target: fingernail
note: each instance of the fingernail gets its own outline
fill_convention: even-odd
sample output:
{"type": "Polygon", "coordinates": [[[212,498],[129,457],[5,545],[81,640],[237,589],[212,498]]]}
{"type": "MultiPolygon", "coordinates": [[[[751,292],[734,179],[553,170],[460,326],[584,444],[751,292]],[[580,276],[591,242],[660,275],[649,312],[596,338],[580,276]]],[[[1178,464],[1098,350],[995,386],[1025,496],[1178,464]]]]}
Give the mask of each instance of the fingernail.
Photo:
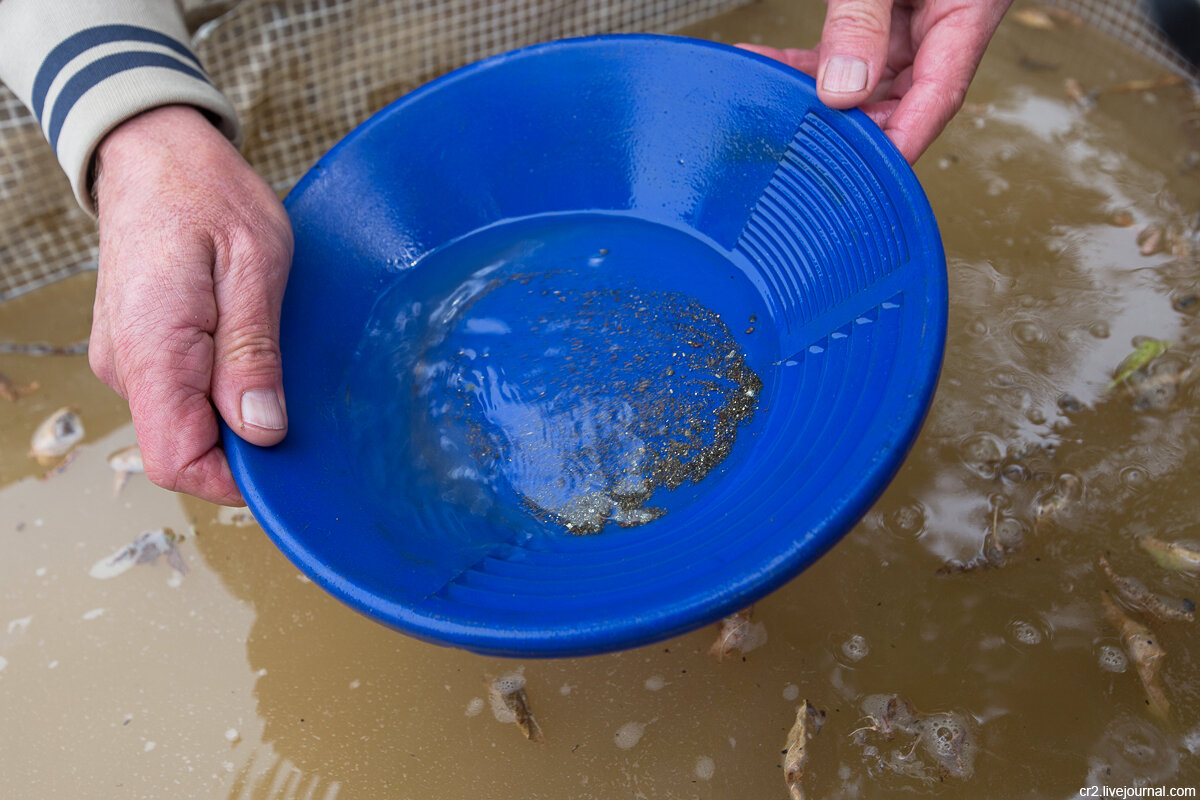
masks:
{"type": "Polygon", "coordinates": [[[826,65],[822,80],[822,86],[826,91],[834,93],[853,93],[862,91],[867,86],[868,66],[866,62],[857,58],[839,55],[831,57],[826,65]]]}
{"type": "Polygon", "coordinates": [[[260,389],[245,391],[242,396],[241,407],[242,419],[244,424],[268,430],[281,430],[287,427],[286,418],[276,391],[260,389]]]}

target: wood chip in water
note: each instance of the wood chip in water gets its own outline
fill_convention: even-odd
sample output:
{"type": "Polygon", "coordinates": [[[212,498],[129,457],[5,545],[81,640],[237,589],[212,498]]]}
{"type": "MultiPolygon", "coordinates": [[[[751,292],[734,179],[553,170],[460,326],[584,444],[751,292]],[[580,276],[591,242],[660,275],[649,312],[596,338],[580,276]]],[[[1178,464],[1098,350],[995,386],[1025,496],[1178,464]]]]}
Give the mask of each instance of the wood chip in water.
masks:
{"type": "Polygon", "coordinates": [[[1164,540],[1149,536],[1138,537],[1137,542],[1142,549],[1146,550],[1159,565],[1168,569],[1192,573],[1200,573],[1200,543],[1185,541],[1168,542],[1164,540]]]}
{"type": "Polygon", "coordinates": [[[39,388],[39,384],[35,381],[28,384],[19,384],[8,377],[8,376],[0,372],[0,397],[11,402],[17,402],[23,397],[35,391],[39,388]]]}
{"type": "Polygon", "coordinates": [[[1117,574],[1106,557],[1100,556],[1099,564],[1119,595],[1127,604],[1161,620],[1178,620],[1190,622],[1194,621],[1195,603],[1189,599],[1177,599],[1154,593],[1138,580],[1117,574]]]}
{"type": "Polygon", "coordinates": [[[1182,76],[1174,74],[1166,74],[1150,79],[1131,80],[1116,84],[1103,90],[1106,93],[1128,93],[1146,91],[1151,91],[1157,89],[1184,85],[1184,80],[1182,76]]]}
{"type": "Polygon", "coordinates": [[[1140,254],[1144,256],[1152,256],[1158,253],[1163,249],[1165,242],[1165,236],[1162,228],[1154,225],[1149,225],[1140,232],[1137,237],[1137,242],[1140,254]]]}
{"type": "Polygon", "coordinates": [[[1085,91],[1080,81],[1073,77],[1069,77],[1064,80],[1064,91],[1068,98],[1080,105],[1089,108],[1095,105],[1095,98],[1097,93],[1093,90],[1085,91]]]}
{"type": "Polygon", "coordinates": [[[1076,14],[1065,9],[1052,6],[1040,6],[1040,10],[1048,16],[1056,23],[1063,26],[1076,28],[1081,27],[1084,23],[1083,18],[1076,14]]]}
{"type": "Polygon", "coordinates": [[[1027,28],[1039,30],[1056,30],[1057,26],[1054,20],[1045,9],[1037,8],[1023,8],[1013,11],[1010,16],[1018,24],[1027,28]]]}
{"type": "Polygon", "coordinates": [[[92,578],[108,579],[124,573],[137,564],[155,564],[159,556],[165,556],[168,565],[181,574],[185,574],[187,570],[186,564],[177,548],[177,544],[184,538],[168,527],[141,532],[135,540],[108,557],[96,563],[89,572],[92,578]]]}
{"type": "Polygon", "coordinates": [[[1106,616],[1112,625],[1118,630],[1130,658],[1134,663],[1140,680],[1146,693],[1150,711],[1159,718],[1166,719],[1171,708],[1159,681],[1159,674],[1166,651],[1158,642],[1158,638],[1150,629],[1127,616],[1105,591],[1101,596],[1106,616]]]}
{"type": "Polygon", "coordinates": [[[767,639],[765,625],[752,622],[754,606],[751,606],[721,620],[718,636],[709,649],[709,653],[719,661],[723,660],[737,651],[744,655],[765,643],[767,639]]]}
{"type": "Polygon", "coordinates": [[[144,473],[144,465],[139,446],[135,444],[116,451],[108,456],[107,463],[115,472],[113,496],[117,496],[131,475],[137,473],[144,473]]]}
{"type": "Polygon", "coordinates": [[[1110,219],[1110,224],[1116,227],[1131,227],[1136,220],[1133,214],[1127,210],[1120,210],[1113,213],[1110,219]]]}
{"type": "Polygon", "coordinates": [[[817,709],[806,698],[798,708],[795,721],[787,737],[785,755],[783,764],[785,783],[788,789],[791,800],[804,800],[802,780],[807,759],[807,742],[819,732],[826,716],[825,712],[817,709]]]}
{"type": "Polygon", "coordinates": [[[32,436],[29,456],[37,459],[40,464],[47,465],[71,452],[84,436],[83,422],[73,408],[65,407],[56,411],[40,424],[32,436]]]}
{"type": "Polygon", "coordinates": [[[526,739],[536,742],[544,742],[544,736],[540,727],[531,710],[525,690],[526,680],[521,672],[514,672],[491,680],[488,687],[489,699],[493,713],[498,721],[516,724],[526,739]]]}

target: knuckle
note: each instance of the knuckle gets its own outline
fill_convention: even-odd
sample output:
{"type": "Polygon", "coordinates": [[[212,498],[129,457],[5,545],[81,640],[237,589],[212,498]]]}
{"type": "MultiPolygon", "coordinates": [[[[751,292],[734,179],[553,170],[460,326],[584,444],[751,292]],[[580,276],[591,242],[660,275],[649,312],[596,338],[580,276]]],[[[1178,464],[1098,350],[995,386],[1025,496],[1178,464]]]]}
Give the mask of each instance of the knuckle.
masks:
{"type": "Polygon", "coordinates": [[[831,10],[826,23],[825,37],[850,38],[870,40],[886,39],[889,33],[890,12],[888,3],[881,3],[876,0],[847,0],[831,10]]]}
{"type": "Polygon", "coordinates": [[[253,365],[258,369],[272,370],[281,368],[281,358],[277,341],[277,332],[274,325],[264,320],[255,320],[241,327],[222,342],[220,363],[224,365],[253,365]]]}

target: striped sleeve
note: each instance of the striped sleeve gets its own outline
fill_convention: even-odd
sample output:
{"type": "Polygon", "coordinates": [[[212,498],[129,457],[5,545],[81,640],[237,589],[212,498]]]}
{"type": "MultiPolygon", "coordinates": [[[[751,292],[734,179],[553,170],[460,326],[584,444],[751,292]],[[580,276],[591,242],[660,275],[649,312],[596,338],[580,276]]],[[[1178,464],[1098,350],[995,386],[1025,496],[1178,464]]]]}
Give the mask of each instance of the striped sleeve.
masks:
{"type": "Polygon", "coordinates": [[[0,79],[29,107],[72,184],[76,198],[84,209],[94,214],[88,179],[93,153],[104,136],[123,121],[148,109],[171,104],[188,104],[207,112],[226,136],[236,142],[240,134],[235,109],[214,85],[187,44],[188,37],[178,5],[172,0],[0,0],[0,79]]]}

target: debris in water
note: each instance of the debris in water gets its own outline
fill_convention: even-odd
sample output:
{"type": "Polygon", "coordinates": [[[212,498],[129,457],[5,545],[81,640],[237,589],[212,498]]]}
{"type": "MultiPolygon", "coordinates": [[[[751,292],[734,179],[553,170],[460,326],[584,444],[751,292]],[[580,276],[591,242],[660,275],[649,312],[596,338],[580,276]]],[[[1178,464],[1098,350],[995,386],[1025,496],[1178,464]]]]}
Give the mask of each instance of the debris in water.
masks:
{"type": "Polygon", "coordinates": [[[79,355],[86,354],[88,350],[88,340],[84,339],[65,346],[55,345],[44,342],[28,342],[0,341],[0,354],[8,355],[45,356],[70,355],[79,355]]]}
{"type": "Polygon", "coordinates": [[[1147,337],[1136,343],[1135,350],[1123,359],[1117,368],[1112,379],[1105,389],[1106,393],[1124,382],[1134,373],[1145,367],[1168,350],[1171,342],[1147,337]]]}
{"type": "Polygon", "coordinates": [[[1138,580],[1117,574],[1106,557],[1100,556],[1099,564],[1121,597],[1131,606],[1161,620],[1181,620],[1190,622],[1194,621],[1195,603],[1189,599],[1179,600],[1154,593],[1138,580]]]}
{"type": "Polygon", "coordinates": [[[1129,210],[1119,210],[1114,213],[1110,219],[1110,224],[1117,227],[1129,227],[1133,225],[1135,221],[1134,215],[1129,210]]]}
{"type": "Polygon", "coordinates": [[[1054,30],[1058,27],[1045,9],[1037,8],[1021,8],[1012,12],[1011,16],[1015,22],[1023,27],[1040,30],[1054,30]]]}
{"type": "Polygon", "coordinates": [[[39,384],[35,381],[26,385],[22,385],[17,383],[4,374],[0,372],[0,397],[14,403],[18,401],[23,397],[35,391],[39,388],[39,384]]]}
{"type": "Polygon", "coordinates": [[[797,709],[796,719],[787,737],[785,755],[783,765],[785,783],[788,788],[791,800],[804,800],[804,793],[801,783],[807,758],[806,742],[818,734],[826,716],[825,712],[817,709],[805,699],[797,709]]]}
{"type": "Polygon", "coordinates": [[[1157,363],[1153,371],[1135,372],[1129,378],[1126,385],[1133,398],[1133,407],[1140,411],[1163,410],[1170,408],[1178,397],[1180,391],[1190,383],[1197,373],[1194,367],[1179,369],[1172,364],[1166,364],[1165,360],[1157,363]],[[1159,366],[1168,368],[1159,370],[1159,366]]]}
{"type": "Polygon", "coordinates": [[[498,721],[506,723],[515,723],[527,740],[543,743],[544,737],[542,731],[530,708],[525,690],[526,681],[522,672],[513,672],[490,681],[488,689],[489,699],[493,714],[498,721]]]}
{"type": "Polygon", "coordinates": [[[114,480],[114,498],[118,495],[130,476],[135,473],[144,473],[144,465],[141,453],[138,445],[134,444],[116,451],[108,456],[107,463],[116,473],[114,480]]]}
{"type": "Polygon", "coordinates": [[[860,706],[869,724],[852,732],[851,736],[864,748],[864,755],[874,759],[873,770],[889,771],[931,783],[950,777],[968,779],[972,776],[977,743],[967,717],[956,712],[921,713],[897,694],[877,694],[866,697],[860,706]],[[898,734],[911,738],[898,741],[898,747],[885,753],[877,745],[868,742],[867,733],[875,733],[885,742],[891,742],[898,734]],[[931,763],[926,763],[917,757],[919,747],[930,757],[931,763]]]}
{"type": "Polygon", "coordinates": [[[1105,608],[1105,615],[1118,631],[1146,692],[1148,705],[1152,713],[1162,719],[1166,719],[1169,713],[1169,703],[1158,680],[1162,660],[1166,653],[1151,630],[1127,616],[1105,592],[1100,596],[1105,608]]]}
{"type": "Polygon", "coordinates": [[[1164,244],[1164,234],[1163,229],[1155,225],[1149,225],[1140,232],[1137,237],[1137,242],[1140,254],[1144,256],[1151,256],[1160,252],[1164,244]]]}
{"type": "Polygon", "coordinates": [[[96,563],[88,573],[93,577],[99,579],[108,579],[123,573],[137,564],[147,563],[154,564],[159,556],[165,556],[169,566],[182,575],[187,571],[186,564],[176,546],[185,538],[166,527],[143,532],[135,540],[112,555],[96,563]]]}
{"type": "Polygon", "coordinates": [[[735,650],[745,654],[763,645],[768,640],[764,623],[752,623],[753,605],[721,620],[718,637],[709,650],[709,654],[720,661],[731,655],[735,650]]]}
{"type": "Polygon", "coordinates": [[[1106,88],[1105,93],[1128,93],[1150,91],[1157,89],[1184,85],[1183,76],[1169,73],[1156,78],[1144,79],[1136,79],[1122,82],[1106,88]]]}
{"type": "Polygon", "coordinates": [[[628,722],[621,726],[614,735],[614,742],[619,749],[626,750],[631,749],[640,741],[644,734],[647,724],[638,722],[628,722]]]}
{"type": "Polygon", "coordinates": [[[1200,544],[1189,541],[1181,541],[1169,542],[1150,536],[1144,536],[1137,539],[1138,544],[1151,555],[1156,562],[1164,568],[1192,573],[1200,573],[1200,544]]]}
{"type": "Polygon", "coordinates": [[[1034,505],[1035,530],[1043,518],[1054,516],[1068,506],[1078,502],[1083,496],[1083,480],[1073,473],[1066,472],[1059,475],[1056,479],[1054,487],[1038,496],[1034,505]]]}
{"type": "Polygon", "coordinates": [[[1095,104],[1095,98],[1097,94],[1096,90],[1085,91],[1079,80],[1073,77],[1069,77],[1064,80],[1064,92],[1072,101],[1085,108],[1092,108],[1095,104]]]}
{"type": "Polygon", "coordinates": [[[247,507],[240,507],[218,506],[214,521],[221,525],[237,527],[244,527],[256,524],[256,521],[247,507]]]}
{"type": "Polygon", "coordinates": [[[59,409],[39,425],[32,437],[29,456],[38,460],[39,464],[48,465],[71,452],[84,436],[82,420],[74,410],[68,407],[59,409]]]}
{"type": "Polygon", "coordinates": [[[947,562],[937,569],[936,574],[943,575],[971,572],[981,569],[998,568],[1008,565],[1009,556],[1018,551],[1023,543],[1025,533],[1024,526],[1018,520],[1007,518],[1001,521],[999,515],[1000,508],[998,504],[993,507],[993,515],[991,528],[985,535],[981,552],[969,561],[965,562],[954,560],[947,562]]]}

